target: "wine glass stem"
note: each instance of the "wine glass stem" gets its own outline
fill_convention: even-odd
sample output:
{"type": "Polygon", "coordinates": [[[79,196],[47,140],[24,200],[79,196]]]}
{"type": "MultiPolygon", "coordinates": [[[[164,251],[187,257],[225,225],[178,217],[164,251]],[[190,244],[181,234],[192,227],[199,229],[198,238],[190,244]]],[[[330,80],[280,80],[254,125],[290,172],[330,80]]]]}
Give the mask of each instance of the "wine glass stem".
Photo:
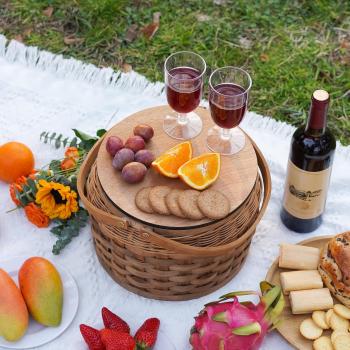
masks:
{"type": "Polygon", "coordinates": [[[231,133],[230,134],[230,129],[222,128],[220,130],[220,135],[222,140],[226,141],[230,139],[231,133]]]}
{"type": "Polygon", "coordinates": [[[188,120],[187,115],[187,113],[178,113],[178,122],[180,125],[184,125],[187,124],[188,120]]]}

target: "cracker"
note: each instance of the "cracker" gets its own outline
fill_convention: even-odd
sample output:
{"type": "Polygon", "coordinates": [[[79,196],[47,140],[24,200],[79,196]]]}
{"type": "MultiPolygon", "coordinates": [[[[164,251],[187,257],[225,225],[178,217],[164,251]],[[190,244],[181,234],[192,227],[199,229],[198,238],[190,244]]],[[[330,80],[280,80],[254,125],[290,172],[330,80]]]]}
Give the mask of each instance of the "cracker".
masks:
{"type": "Polygon", "coordinates": [[[347,331],[349,327],[349,320],[345,319],[337,314],[334,311],[330,319],[330,325],[333,330],[342,330],[347,331]]]}
{"type": "Polygon", "coordinates": [[[332,343],[330,338],[326,336],[322,336],[313,342],[313,349],[316,350],[333,350],[333,348],[332,343]]]}
{"type": "Polygon", "coordinates": [[[331,327],[331,322],[330,324],[331,317],[334,312],[334,310],[333,309],[329,309],[326,313],[326,321],[329,327],[331,327]]]}
{"type": "Polygon", "coordinates": [[[326,312],[324,311],[314,311],[312,314],[312,318],[316,325],[324,330],[329,329],[329,326],[326,320],[326,312]]]}
{"type": "Polygon", "coordinates": [[[195,220],[199,220],[204,218],[204,216],[198,207],[197,202],[197,200],[200,194],[200,192],[195,190],[185,190],[179,195],[178,200],[179,205],[181,209],[181,210],[186,217],[195,220]]]}
{"type": "Polygon", "coordinates": [[[151,206],[154,211],[160,214],[165,215],[170,215],[170,211],[168,209],[165,202],[165,198],[171,190],[168,186],[155,186],[150,190],[149,197],[149,201],[151,206]]]}
{"type": "Polygon", "coordinates": [[[230,202],[224,194],[220,192],[215,190],[210,189],[204,191],[199,195],[198,200],[198,206],[202,213],[207,217],[211,219],[219,219],[224,217],[228,215],[230,211],[230,202]]]}
{"type": "Polygon", "coordinates": [[[334,343],[336,338],[340,335],[345,334],[345,335],[350,334],[346,331],[342,330],[335,330],[337,331],[333,331],[331,335],[331,340],[333,345],[334,343]]]}
{"type": "Polygon", "coordinates": [[[180,206],[179,205],[178,199],[179,195],[184,191],[177,189],[172,189],[165,198],[166,204],[170,212],[174,215],[181,218],[185,218],[185,216],[181,210],[180,206]]]}
{"type": "Polygon", "coordinates": [[[142,211],[148,213],[154,213],[154,211],[151,206],[150,204],[149,197],[150,189],[151,191],[152,187],[144,187],[138,191],[135,197],[135,203],[138,208],[142,211]]]}
{"type": "Polygon", "coordinates": [[[350,319],[350,309],[347,307],[341,304],[338,304],[334,305],[334,311],[335,313],[343,318],[348,319],[350,319]]]}
{"type": "Polygon", "coordinates": [[[300,325],[300,332],[305,338],[310,340],[314,340],[320,337],[322,337],[321,336],[323,332],[322,328],[318,327],[311,318],[307,318],[309,319],[305,319],[300,325]]]}
{"type": "Polygon", "coordinates": [[[333,344],[335,350],[350,350],[350,335],[348,334],[341,334],[335,338],[335,340],[333,344]]]}

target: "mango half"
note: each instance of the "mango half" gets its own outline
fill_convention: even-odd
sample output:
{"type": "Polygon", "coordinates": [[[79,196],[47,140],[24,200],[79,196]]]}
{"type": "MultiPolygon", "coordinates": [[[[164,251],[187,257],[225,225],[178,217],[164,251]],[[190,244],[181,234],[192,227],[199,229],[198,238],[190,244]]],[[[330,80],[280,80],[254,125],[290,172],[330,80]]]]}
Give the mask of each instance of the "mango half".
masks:
{"type": "Polygon", "coordinates": [[[1,269],[0,270],[0,335],[4,337],[5,340],[10,341],[16,341],[23,337],[28,327],[29,317],[27,307],[19,289],[8,273],[1,269]]]}
{"type": "Polygon", "coordinates": [[[63,302],[63,288],[61,278],[57,270],[51,262],[44,258],[40,257],[32,257],[25,261],[19,271],[19,283],[22,294],[32,317],[39,323],[43,325],[55,327],[61,323],[63,302]]]}

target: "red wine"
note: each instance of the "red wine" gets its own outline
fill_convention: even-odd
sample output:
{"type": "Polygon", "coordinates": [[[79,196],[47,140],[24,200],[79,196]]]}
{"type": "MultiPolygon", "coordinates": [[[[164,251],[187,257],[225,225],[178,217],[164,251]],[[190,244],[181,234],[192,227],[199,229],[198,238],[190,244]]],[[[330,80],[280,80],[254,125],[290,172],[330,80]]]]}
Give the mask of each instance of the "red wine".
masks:
{"type": "Polygon", "coordinates": [[[215,123],[222,128],[230,129],[239,125],[243,118],[246,110],[247,95],[243,93],[246,91],[240,86],[236,84],[228,83],[223,83],[214,87],[214,89],[210,92],[209,101],[211,115],[215,123]]]}
{"type": "Polygon", "coordinates": [[[307,125],[301,127],[296,130],[292,138],[284,196],[283,201],[283,206],[281,212],[281,218],[284,224],[290,229],[297,232],[304,233],[310,232],[318,228],[322,222],[322,217],[325,207],[336,143],[334,136],[326,126],[327,122],[327,112],[329,104],[329,94],[323,90],[317,90],[313,93],[307,125]]]}
{"type": "Polygon", "coordinates": [[[188,113],[192,111],[197,108],[200,102],[201,97],[202,85],[202,78],[197,78],[200,76],[200,72],[194,68],[186,67],[178,67],[169,71],[169,75],[166,87],[166,90],[168,103],[173,109],[179,113],[188,113]]]}

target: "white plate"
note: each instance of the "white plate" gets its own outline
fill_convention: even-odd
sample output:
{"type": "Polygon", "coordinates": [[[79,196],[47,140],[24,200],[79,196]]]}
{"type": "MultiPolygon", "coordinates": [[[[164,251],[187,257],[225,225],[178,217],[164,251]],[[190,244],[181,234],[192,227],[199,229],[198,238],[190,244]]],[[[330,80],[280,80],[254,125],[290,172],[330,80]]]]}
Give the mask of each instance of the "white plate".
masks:
{"type": "MultiPolygon", "coordinates": [[[[77,312],[79,301],[78,289],[76,283],[70,273],[63,267],[55,263],[54,264],[61,276],[62,282],[63,284],[64,298],[62,318],[61,324],[57,327],[46,327],[39,324],[31,318],[30,319],[29,326],[27,331],[23,338],[16,342],[8,342],[0,336],[0,347],[12,349],[27,349],[40,346],[49,342],[56,338],[66,330],[73,320],[77,312]]],[[[23,263],[28,257],[14,257],[10,259],[0,261],[0,267],[7,272],[14,280],[18,285],[18,273],[19,269],[23,263]]]]}

